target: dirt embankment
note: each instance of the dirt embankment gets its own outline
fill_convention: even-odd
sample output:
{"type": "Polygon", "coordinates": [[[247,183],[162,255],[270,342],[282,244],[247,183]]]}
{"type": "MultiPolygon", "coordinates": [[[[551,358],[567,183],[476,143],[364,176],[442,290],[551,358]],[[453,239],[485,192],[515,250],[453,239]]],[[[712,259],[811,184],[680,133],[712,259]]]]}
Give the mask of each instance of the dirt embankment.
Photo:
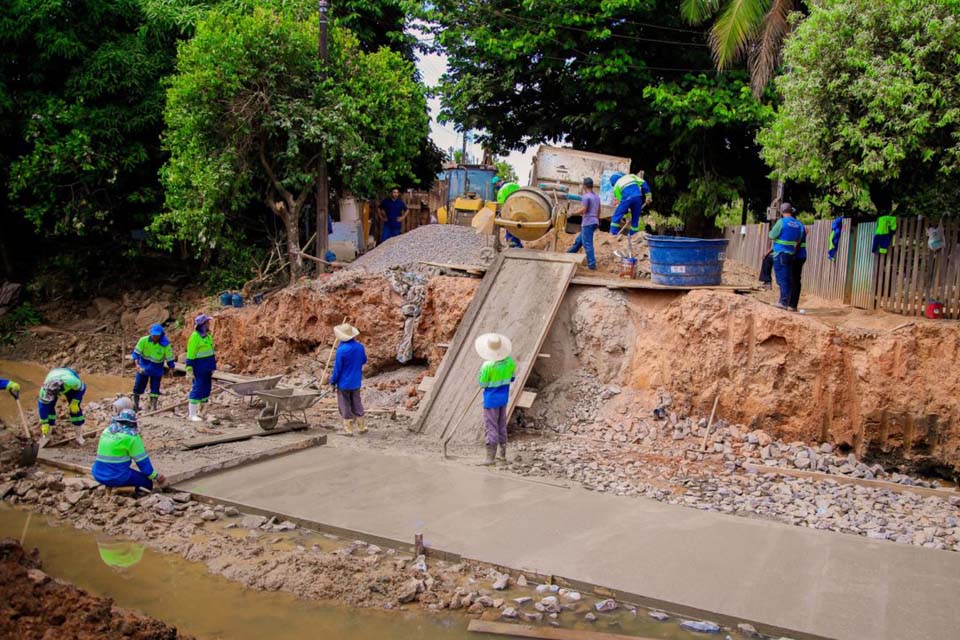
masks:
{"type": "Polygon", "coordinates": [[[28,555],[15,540],[0,540],[0,638],[32,639],[69,638],[80,640],[172,640],[193,638],[179,633],[176,628],[134,612],[114,607],[112,600],[93,596],[69,584],[56,581],[42,571],[35,555],[28,555]]]}
{"type": "MultiPolygon", "coordinates": [[[[952,365],[960,354],[960,335],[955,324],[918,320],[911,325],[906,317],[889,329],[894,317],[882,323],[866,317],[864,322],[835,323],[818,317],[787,313],[749,297],[715,291],[696,291],[686,294],[624,293],[573,288],[552,332],[546,349],[560,355],[539,370],[548,383],[577,369],[591,373],[601,383],[616,382],[651,407],[656,405],[657,389],[667,389],[685,412],[707,416],[719,392],[718,415],[730,422],[761,430],[785,441],[828,442],[870,460],[892,465],[905,463],[916,470],[960,470],[960,369],[952,365]]],[[[564,389],[551,389],[554,396],[563,397],[564,389]]]]}
{"type": "MultiPolygon", "coordinates": [[[[403,299],[382,275],[352,272],[340,274],[326,281],[308,282],[283,290],[260,305],[222,311],[213,314],[218,362],[231,365],[233,371],[262,375],[288,371],[303,357],[312,357],[322,368],[334,339],[332,328],[346,318],[361,331],[360,341],[365,345],[368,358],[366,374],[370,375],[397,365],[397,348],[404,335],[403,299]]],[[[414,359],[429,361],[434,367],[443,356],[435,344],[449,341],[478,284],[477,279],[433,276],[429,281],[414,335],[414,359]]]]}

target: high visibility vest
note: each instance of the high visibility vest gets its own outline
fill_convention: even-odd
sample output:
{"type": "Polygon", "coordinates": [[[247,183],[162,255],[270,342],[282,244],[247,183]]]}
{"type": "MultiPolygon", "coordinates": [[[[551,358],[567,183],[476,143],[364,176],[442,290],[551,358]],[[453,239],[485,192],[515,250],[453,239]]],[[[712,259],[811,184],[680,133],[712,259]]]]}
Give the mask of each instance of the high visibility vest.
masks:
{"type": "Polygon", "coordinates": [[[628,196],[639,195],[642,191],[643,180],[634,174],[627,174],[618,180],[614,186],[613,194],[616,199],[622,199],[623,191],[628,190],[628,196]],[[633,189],[627,189],[632,185],[635,185],[638,192],[635,194],[631,193],[633,189]]]}
{"type": "Polygon", "coordinates": [[[802,243],[805,248],[805,227],[800,221],[790,217],[785,217],[781,219],[781,227],[779,235],[774,241],[774,253],[787,253],[792,255],[797,253],[798,249],[802,243]]]}

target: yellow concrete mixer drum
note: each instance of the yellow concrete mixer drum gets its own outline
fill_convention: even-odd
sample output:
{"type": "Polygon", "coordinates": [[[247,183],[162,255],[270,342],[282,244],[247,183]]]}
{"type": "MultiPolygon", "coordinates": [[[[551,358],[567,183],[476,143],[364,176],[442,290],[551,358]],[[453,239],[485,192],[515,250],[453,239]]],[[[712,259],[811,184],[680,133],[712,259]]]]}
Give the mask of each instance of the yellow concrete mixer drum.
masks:
{"type": "Polygon", "coordinates": [[[540,238],[549,231],[553,223],[553,206],[548,196],[542,190],[532,187],[522,187],[510,195],[501,207],[498,224],[522,241],[531,241],[540,238]]]}

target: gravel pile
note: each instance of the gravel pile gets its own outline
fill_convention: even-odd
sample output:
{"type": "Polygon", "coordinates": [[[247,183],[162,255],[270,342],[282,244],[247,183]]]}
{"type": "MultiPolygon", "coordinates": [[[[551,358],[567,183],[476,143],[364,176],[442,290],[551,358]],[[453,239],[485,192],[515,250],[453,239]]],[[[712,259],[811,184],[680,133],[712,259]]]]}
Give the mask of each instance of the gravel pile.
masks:
{"type": "Polygon", "coordinates": [[[428,261],[440,263],[483,266],[480,253],[484,246],[484,239],[477,235],[472,228],[455,225],[432,224],[419,227],[407,233],[394,237],[361,256],[347,267],[347,271],[360,270],[371,272],[379,272],[395,267],[428,261]]]}

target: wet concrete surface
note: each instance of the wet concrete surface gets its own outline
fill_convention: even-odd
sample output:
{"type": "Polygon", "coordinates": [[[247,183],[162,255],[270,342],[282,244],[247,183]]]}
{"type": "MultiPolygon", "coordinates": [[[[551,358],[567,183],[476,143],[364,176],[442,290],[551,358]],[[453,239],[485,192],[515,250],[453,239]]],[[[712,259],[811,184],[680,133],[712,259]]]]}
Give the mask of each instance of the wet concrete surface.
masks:
{"type": "Polygon", "coordinates": [[[594,584],[651,599],[838,640],[888,640],[954,637],[960,622],[960,610],[953,604],[960,595],[960,557],[956,554],[672,506],[645,499],[629,499],[536,482],[459,464],[326,446],[187,482],[180,487],[210,497],[407,543],[421,531],[428,546],[483,561],[594,584]]]}

